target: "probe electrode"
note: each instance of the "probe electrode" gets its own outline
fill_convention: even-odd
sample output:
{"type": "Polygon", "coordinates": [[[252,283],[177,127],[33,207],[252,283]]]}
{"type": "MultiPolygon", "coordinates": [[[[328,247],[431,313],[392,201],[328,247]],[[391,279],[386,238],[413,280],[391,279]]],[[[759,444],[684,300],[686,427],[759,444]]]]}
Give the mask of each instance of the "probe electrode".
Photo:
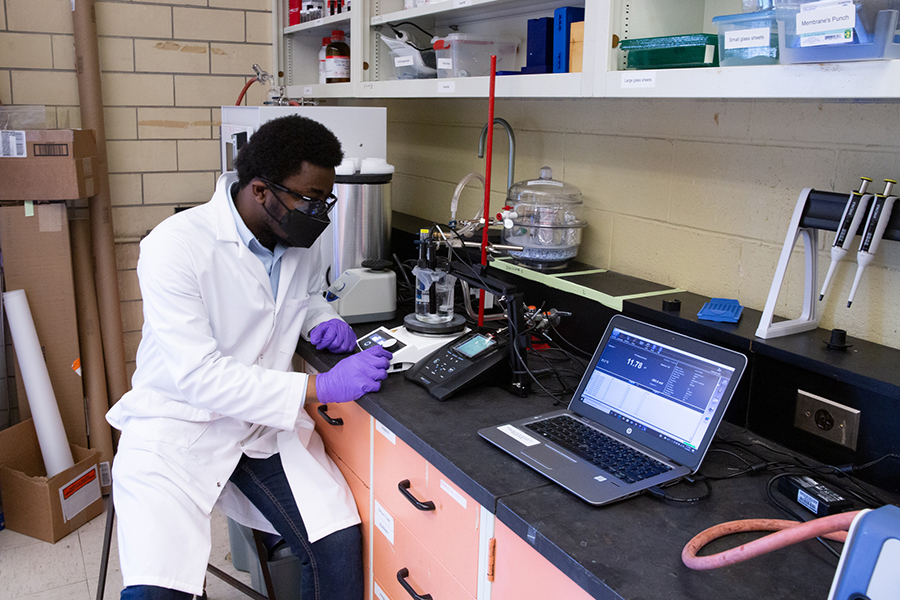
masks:
{"type": "Polygon", "coordinates": [[[867,177],[861,177],[861,182],[858,191],[851,192],[844,209],[831,251],[831,262],[819,296],[819,301],[823,299],[839,261],[844,259],[866,212],[867,207],[872,195],[864,195],[868,185],[872,180],[867,177]]]}
{"type": "Polygon", "coordinates": [[[872,261],[891,214],[896,197],[890,195],[891,189],[897,182],[891,179],[885,179],[885,186],[883,194],[876,194],[868,215],[867,221],[857,255],[857,270],[846,307],[850,307],[854,298],[864,270],[872,261]]]}

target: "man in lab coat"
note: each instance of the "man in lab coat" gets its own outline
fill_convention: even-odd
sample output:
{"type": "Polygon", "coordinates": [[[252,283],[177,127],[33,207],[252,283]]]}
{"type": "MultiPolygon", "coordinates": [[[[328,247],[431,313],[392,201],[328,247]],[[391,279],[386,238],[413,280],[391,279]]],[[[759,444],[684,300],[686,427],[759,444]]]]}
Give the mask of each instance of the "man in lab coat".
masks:
{"type": "Polygon", "coordinates": [[[337,467],[325,454],[321,439],[303,408],[305,401],[346,402],[381,388],[391,354],[381,347],[350,355],[329,371],[315,376],[292,372],[291,358],[301,335],[323,350],[344,354],[355,348],[355,335],[323,299],[324,280],[318,238],[328,221],[335,168],[343,159],[340,143],[327,128],[309,119],[292,115],[265,123],[241,150],[235,162],[237,173],[223,173],[209,202],[164,220],[141,243],[138,271],[145,319],[131,388],[108,413],[107,420],[122,432],[113,469],[113,494],[117,519],[121,570],[125,586],[121,599],[187,600],[201,593],[210,550],[210,514],[214,505],[244,525],[282,535],[302,562],[302,600],[354,600],[362,598],[363,584],[359,518],[351,492],[337,467]]]}

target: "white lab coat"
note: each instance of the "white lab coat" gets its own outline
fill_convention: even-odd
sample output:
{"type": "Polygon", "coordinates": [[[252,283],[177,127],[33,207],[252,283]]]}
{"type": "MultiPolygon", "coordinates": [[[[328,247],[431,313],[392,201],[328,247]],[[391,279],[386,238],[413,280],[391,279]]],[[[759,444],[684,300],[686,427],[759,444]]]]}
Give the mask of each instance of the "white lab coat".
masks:
{"type": "Polygon", "coordinates": [[[132,389],[108,412],[107,421],[123,432],[114,464],[113,479],[122,574],[125,585],[157,585],[200,595],[210,548],[209,516],[215,504],[241,524],[274,532],[264,518],[228,480],[242,454],[244,443],[250,444],[265,425],[272,447],[278,450],[311,542],[360,522],[352,494],[336,465],[328,458],[314,424],[303,409],[307,375],[290,371],[297,340],[317,325],[337,316],[320,294],[324,286],[318,242],[310,249],[289,248],[282,257],[277,300],[272,295],[269,278],[260,260],[241,241],[228,203],[234,174],[220,176],[212,201],[164,220],[141,243],[138,271],[143,299],[144,322],[132,389]]]}

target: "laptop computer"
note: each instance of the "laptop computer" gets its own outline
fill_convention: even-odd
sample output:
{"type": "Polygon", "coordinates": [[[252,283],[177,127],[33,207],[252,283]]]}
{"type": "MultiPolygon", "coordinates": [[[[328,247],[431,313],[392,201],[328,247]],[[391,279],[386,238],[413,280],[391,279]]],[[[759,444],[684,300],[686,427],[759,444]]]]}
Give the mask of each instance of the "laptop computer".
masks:
{"type": "Polygon", "coordinates": [[[627,498],[654,486],[664,486],[697,471],[714,436],[747,363],[745,355],[617,314],[612,318],[567,409],[482,429],[479,435],[591,504],[601,505],[627,498]]]}

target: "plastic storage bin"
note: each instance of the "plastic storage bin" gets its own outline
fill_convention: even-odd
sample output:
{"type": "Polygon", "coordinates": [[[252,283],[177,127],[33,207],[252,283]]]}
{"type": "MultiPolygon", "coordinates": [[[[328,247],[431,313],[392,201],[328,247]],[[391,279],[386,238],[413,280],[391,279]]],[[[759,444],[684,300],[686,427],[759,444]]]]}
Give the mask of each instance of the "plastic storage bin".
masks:
{"type": "Polygon", "coordinates": [[[621,40],[618,46],[621,51],[626,52],[626,69],[656,69],[690,67],[719,67],[718,48],[718,35],[705,33],[682,35],[621,40]]]}
{"type": "Polygon", "coordinates": [[[445,37],[432,39],[436,58],[438,78],[485,76],[490,75],[491,55],[497,55],[497,71],[513,71],[516,67],[516,56],[518,40],[514,38],[500,38],[460,33],[451,33],[445,37]]]}
{"type": "Polygon", "coordinates": [[[420,50],[402,40],[381,35],[381,39],[390,50],[390,60],[393,66],[394,78],[402,80],[436,78],[437,74],[434,50],[430,48],[420,50]]]}
{"type": "Polygon", "coordinates": [[[713,17],[712,21],[718,28],[719,66],[731,66],[773,64],[778,64],[778,44],[777,23],[774,9],[756,12],[713,17]]]}
{"type": "Polygon", "coordinates": [[[895,41],[900,4],[900,0],[837,0],[830,1],[794,0],[776,0],[775,7],[779,33],[779,60],[784,64],[847,61],[870,60],[900,58],[900,45],[895,41]]]}

